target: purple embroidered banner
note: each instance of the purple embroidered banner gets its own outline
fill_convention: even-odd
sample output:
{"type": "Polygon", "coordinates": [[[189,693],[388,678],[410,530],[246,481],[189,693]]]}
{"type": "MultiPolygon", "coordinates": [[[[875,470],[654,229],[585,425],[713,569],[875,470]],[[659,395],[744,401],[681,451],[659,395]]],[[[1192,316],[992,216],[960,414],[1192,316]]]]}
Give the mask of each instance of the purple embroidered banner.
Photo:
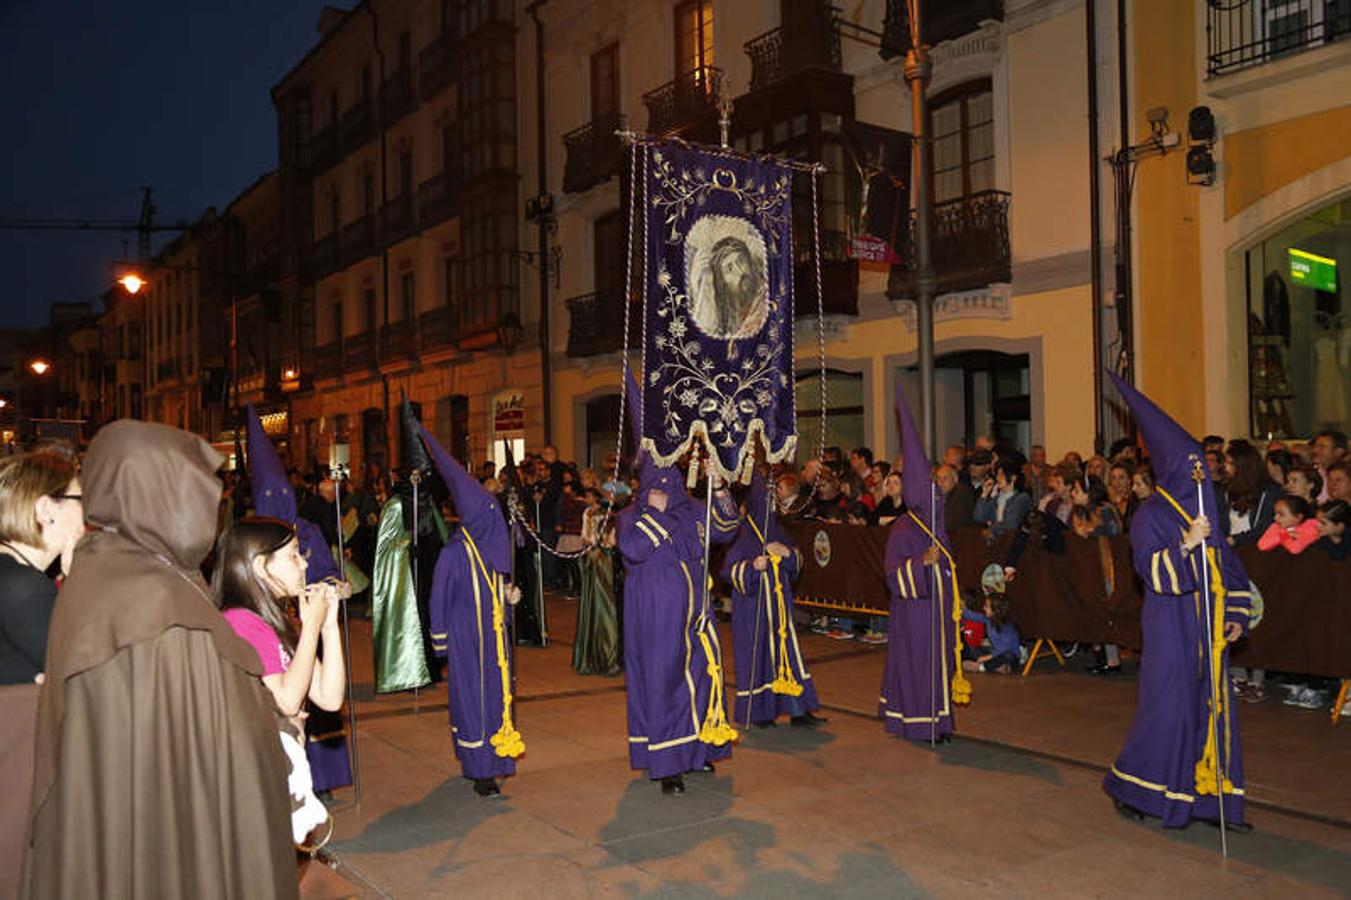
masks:
{"type": "Polygon", "coordinates": [[[744,157],[663,140],[646,147],[647,278],[644,329],[644,449],[661,465],[675,464],[698,440],[705,445],[726,480],[748,479],[758,442],[771,463],[793,456],[796,445],[793,355],[792,169],[769,160],[744,157]]]}

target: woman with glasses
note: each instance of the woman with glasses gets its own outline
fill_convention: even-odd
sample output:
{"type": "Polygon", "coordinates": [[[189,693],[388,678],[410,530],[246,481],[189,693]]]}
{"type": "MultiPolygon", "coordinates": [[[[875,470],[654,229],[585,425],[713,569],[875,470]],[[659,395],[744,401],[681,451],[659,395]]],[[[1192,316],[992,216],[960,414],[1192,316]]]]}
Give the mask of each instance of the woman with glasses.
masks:
{"type": "Polygon", "coordinates": [[[85,530],[80,488],[75,457],[62,447],[48,446],[0,461],[0,684],[23,684],[41,680],[45,657],[48,625],[57,593],[56,583],[46,574],[59,558],[61,576],[67,574],[75,545],[85,530]]]}

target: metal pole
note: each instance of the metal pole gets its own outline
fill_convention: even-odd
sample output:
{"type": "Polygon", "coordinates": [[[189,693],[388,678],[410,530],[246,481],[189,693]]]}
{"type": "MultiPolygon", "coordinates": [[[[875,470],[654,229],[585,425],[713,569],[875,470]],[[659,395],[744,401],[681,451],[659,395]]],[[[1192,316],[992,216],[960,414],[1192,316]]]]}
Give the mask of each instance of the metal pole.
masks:
{"type": "MultiPolygon", "coordinates": [[[[537,605],[540,633],[540,647],[547,647],[548,643],[545,616],[545,604],[542,567],[542,554],[540,548],[540,542],[536,538],[535,545],[536,579],[537,591],[537,605]]],[[[541,526],[540,522],[539,501],[535,501],[535,524],[536,534],[539,534],[541,526]]]]}
{"type": "MultiPolygon", "coordinates": [[[[549,227],[552,211],[546,215],[541,209],[538,221],[538,242],[540,289],[540,317],[539,324],[541,356],[543,432],[545,444],[552,444],[552,395],[550,353],[550,288],[549,227]]],[[[536,67],[537,197],[543,197],[548,191],[548,149],[546,92],[544,26],[540,17],[540,9],[547,0],[535,0],[525,8],[535,24],[536,67]]]]}
{"type": "MultiPolygon", "coordinates": [[[[1225,811],[1225,768],[1222,763],[1223,755],[1229,748],[1220,746],[1219,714],[1218,707],[1222,691],[1227,689],[1227,684],[1219,684],[1217,668],[1220,661],[1215,658],[1217,653],[1213,604],[1214,600],[1211,591],[1207,542],[1204,538],[1199,546],[1201,558],[1198,564],[1203,579],[1203,598],[1202,611],[1205,616],[1204,626],[1201,630],[1207,647],[1206,661],[1210,688],[1210,736],[1214,746],[1215,782],[1221,840],[1222,858],[1227,859],[1227,827],[1225,811]]],[[[1193,456],[1193,478],[1196,482],[1198,517],[1206,516],[1203,488],[1204,482],[1204,472],[1200,458],[1193,456]]]]}
{"type": "MultiPolygon", "coordinates": [[[[347,663],[346,667],[348,718],[348,743],[354,790],[354,804],[359,806],[361,796],[359,758],[357,742],[353,675],[352,669],[350,620],[347,600],[343,600],[341,607],[347,663]]],[[[341,507],[341,488],[343,472],[343,466],[334,466],[331,473],[334,480],[336,527],[338,547],[338,563],[345,582],[345,551],[341,507]]]]}
{"type": "Polygon", "coordinates": [[[930,458],[936,458],[934,365],[934,333],[933,312],[935,281],[931,258],[931,218],[930,147],[927,133],[925,89],[931,77],[932,65],[922,39],[920,11],[922,0],[909,0],[911,45],[906,57],[904,76],[911,89],[912,132],[915,150],[912,182],[916,191],[916,227],[915,231],[916,261],[915,301],[917,308],[918,349],[923,442],[930,458]]]}

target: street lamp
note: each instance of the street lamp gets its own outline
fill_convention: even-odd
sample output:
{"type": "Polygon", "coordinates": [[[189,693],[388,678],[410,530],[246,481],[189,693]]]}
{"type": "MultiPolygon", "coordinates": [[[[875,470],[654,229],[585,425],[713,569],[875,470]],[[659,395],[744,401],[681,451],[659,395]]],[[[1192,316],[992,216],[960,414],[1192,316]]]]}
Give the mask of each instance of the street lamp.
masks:
{"type": "Polygon", "coordinates": [[[135,272],[125,274],[118,279],[118,283],[131,295],[137,295],[147,282],[135,272]]]}
{"type": "Polygon", "coordinates": [[[32,361],[29,365],[30,370],[36,375],[43,376],[52,368],[50,363],[45,360],[39,358],[32,361]]]}

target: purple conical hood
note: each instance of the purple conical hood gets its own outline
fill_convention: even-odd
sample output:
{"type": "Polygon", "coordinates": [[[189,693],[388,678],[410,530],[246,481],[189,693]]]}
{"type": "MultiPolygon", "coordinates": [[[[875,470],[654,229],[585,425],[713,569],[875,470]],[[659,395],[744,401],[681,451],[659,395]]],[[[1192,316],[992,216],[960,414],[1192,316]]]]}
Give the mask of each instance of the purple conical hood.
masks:
{"type": "Polygon", "coordinates": [[[639,384],[630,370],[629,374],[628,395],[629,401],[626,405],[626,418],[634,448],[633,468],[639,479],[639,494],[644,497],[649,489],[656,487],[666,492],[670,502],[678,502],[687,496],[679,471],[673,467],[662,467],[654,464],[642,448],[642,428],[639,417],[642,406],[639,384]]]}
{"type": "Polygon", "coordinates": [[[471,536],[485,563],[490,569],[500,573],[510,573],[512,557],[510,537],[506,520],[496,498],[431,436],[424,427],[419,426],[420,435],[430,454],[433,463],[450,492],[463,529],[471,536]]]}
{"type": "Polygon", "coordinates": [[[1196,484],[1193,473],[1199,468],[1202,478],[1202,489],[1207,515],[1213,519],[1217,510],[1214,487],[1205,464],[1202,445],[1178,423],[1152,401],[1114,373],[1108,372],[1109,377],[1127,404],[1144,439],[1157,485],[1165,490],[1193,517],[1198,511],[1196,484]]]}
{"type": "Polygon", "coordinates": [[[923,439],[911,415],[898,380],[895,392],[895,403],[899,422],[903,460],[902,480],[903,496],[907,509],[912,512],[926,525],[933,529],[940,539],[946,542],[946,534],[943,521],[943,501],[941,492],[935,488],[932,476],[932,466],[924,447],[923,439]]]}
{"type": "Polygon", "coordinates": [[[294,526],[297,518],[297,507],[294,495],[284,467],[263,427],[253,405],[249,404],[247,408],[247,431],[251,492],[255,514],[280,519],[294,526]]]}

